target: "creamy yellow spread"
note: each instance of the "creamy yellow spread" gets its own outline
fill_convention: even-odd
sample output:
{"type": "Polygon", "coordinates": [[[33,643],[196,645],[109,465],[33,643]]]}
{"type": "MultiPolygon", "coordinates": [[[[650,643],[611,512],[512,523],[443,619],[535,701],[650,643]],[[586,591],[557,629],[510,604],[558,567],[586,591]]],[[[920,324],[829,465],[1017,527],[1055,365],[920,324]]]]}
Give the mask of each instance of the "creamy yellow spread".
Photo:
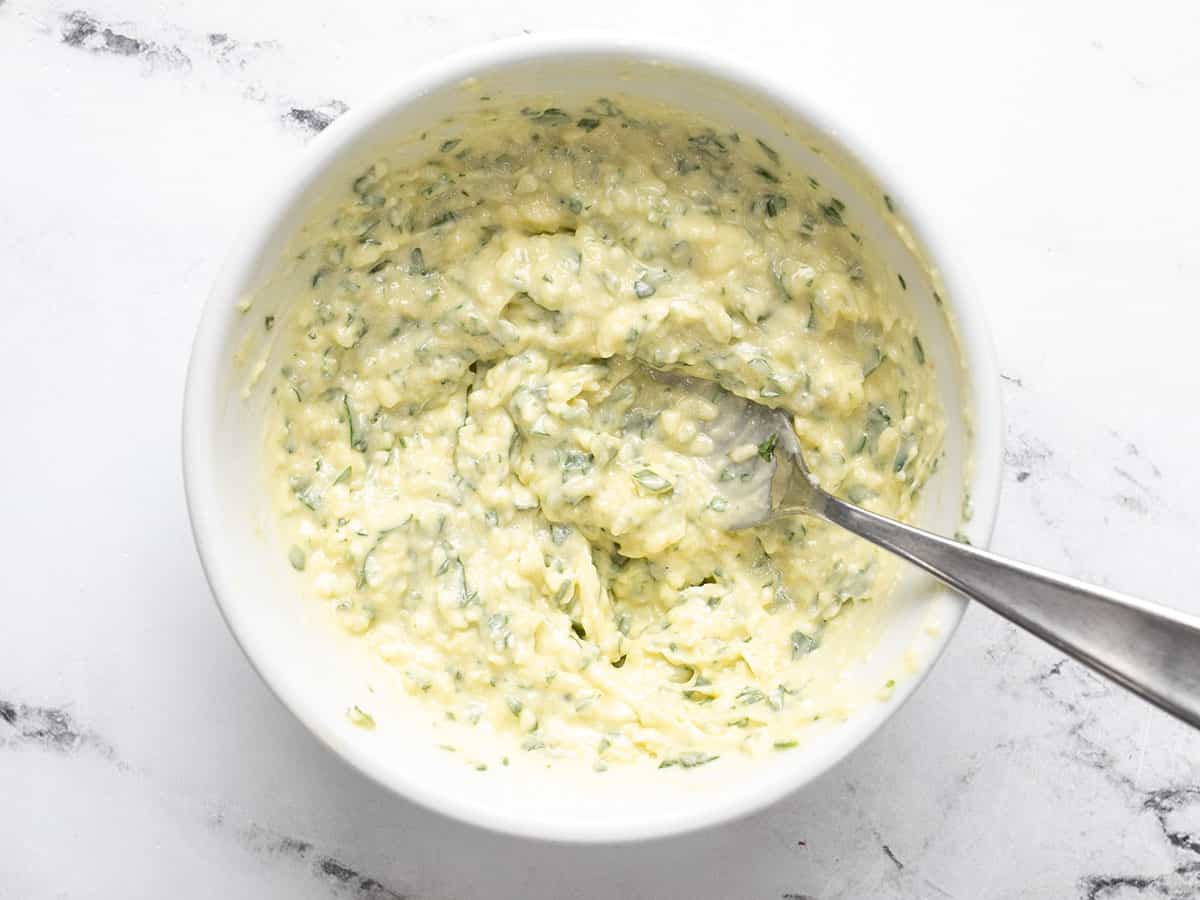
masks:
{"type": "MultiPolygon", "coordinates": [[[[480,735],[478,756],[523,751],[584,758],[600,769],[615,761],[694,766],[729,752],[791,747],[831,709],[822,645],[830,621],[849,604],[884,600],[894,572],[870,546],[824,522],[802,518],[732,533],[720,521],[729,497],[697,464],[713,449],[705,427],[717,414],[710,397],[666,388],[649,371],[665,369],[709,380],[736,394],[790,411],[807,463],[821,484],[869,508],[905,519],[941,454],[943,427],[932,371],[911,319],[894,300],[898,278],[870,257],[840,201],[758,139],[602,99],[578,110],[541,107],[478,114],[429,144],[425,162],[401,168],[381,161],[353,181],[337,214],[317,223],[302,263],[311,269],[311,285],[275,327],[286,350],[269,423],[269,461],[289,561],[347,628],[383,657],[430,712],[480,735]]],[[[739,461],[768,463],[772,448],[751,445],[739,461]]]]}

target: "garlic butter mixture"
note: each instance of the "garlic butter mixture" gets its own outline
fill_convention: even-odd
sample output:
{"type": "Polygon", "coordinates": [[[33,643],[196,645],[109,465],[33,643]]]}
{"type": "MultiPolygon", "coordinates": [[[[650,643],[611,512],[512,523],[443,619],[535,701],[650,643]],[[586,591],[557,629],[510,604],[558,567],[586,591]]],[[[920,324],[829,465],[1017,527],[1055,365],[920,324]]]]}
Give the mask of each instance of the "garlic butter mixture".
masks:
{"type": "MultiPolygon", "coordinates": [[[[301,264],[311,268],[311,285],[276,329],[286,348],[268,434],[270,461],[291,563],[342,622],[393,666],[407,690],[427,700],[430,715],[478,735],[475,758],[498,758],[518,750],[584,759],[599,769],[618,761],[694,767],[725,753],[794,747],[810,723],[831,715],[832,701],[820,690],[823,632],[846,605],[884,598],[892,576],[875,549],[830,525],[806,518],[734,533],[722,529],[723,482],[704,473],[716,407],[702,392],[682,391],[649,375],[660,368],[711,381],[738,395],[789,410],[809,467],[822,484],[867,507],[905,518],[941,454],[942,422],[931,368],[911,319],[889,298],[903,283],[872,259],[839,200],[750,134],[738,134],[602,100],[575,110],[542,107],[482,114],[428,145],[426,162],[405,169],[380,162],[354,180],[337,215],[317,223],[301,264]]],[[[732,496],[746,464],[770,464],[773,446],[748,447],[725,476],[732,496]]]]}

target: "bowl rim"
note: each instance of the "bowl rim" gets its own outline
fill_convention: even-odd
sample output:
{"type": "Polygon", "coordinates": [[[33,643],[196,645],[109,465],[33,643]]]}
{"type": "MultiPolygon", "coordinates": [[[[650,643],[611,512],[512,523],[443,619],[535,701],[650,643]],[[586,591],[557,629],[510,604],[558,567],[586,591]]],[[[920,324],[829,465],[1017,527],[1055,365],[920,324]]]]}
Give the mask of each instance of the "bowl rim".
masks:
{"type": "Polygon", "coordinates": [[[841,750],[761,781],[753,791],[715,793],[705,811],[647,816],[643,810],[622,820],[567,824],[559,818],[538,819],[504,809],[490,808],[461,795],[450,794],[390,766],[324,724],[326,715],[290,685],[286,667],[270,655],[239,611],[237,584],[231,573],[222,534],[212,454],[208,450],[224,355],[223,337],[239,314],[237,300],[275,233],[335,159],[367,131],[422,95],[494,69],[549,57],[621,56],[694,70],[762,99],[833,137],[856,161],[902,202],[907,225],[936,263],[946,291],[964,362],[974,437],[967,479],[975,512],[963,528],[976,546],[988,546],[994,529],[1002,476],[1003,416],[998,365],[985,313],[951,253],[945,253],[918,204],[906,197],[893,169],[816,100],[755,67],[695,44],[586,31],[519,36],[469,48],[406,75],[365,103],[348,111],[313,139],[247,214],[237,241],[229,251],[210,290],[196,332],[186,378],[182,422],[184,488],[193,535],[201,565],[219,610],[250,664],[278,700],[331,751],[378,784],[430,810],[500,833],[561,843],[616,843],[674,836],[725,823],[754,813],[809,784],[854,752],[891,717],[929,676],[957,629],[969,602],[956,595],[920,671],[897,685],[892,700],[857,728],[858,736],[841,750]]]}

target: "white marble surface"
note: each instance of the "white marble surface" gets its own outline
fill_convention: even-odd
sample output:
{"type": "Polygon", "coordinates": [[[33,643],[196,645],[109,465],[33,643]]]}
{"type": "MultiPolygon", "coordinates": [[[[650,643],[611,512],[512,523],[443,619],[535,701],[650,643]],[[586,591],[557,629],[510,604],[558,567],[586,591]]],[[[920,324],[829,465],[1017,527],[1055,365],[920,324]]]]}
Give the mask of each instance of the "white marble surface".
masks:
{"type": "Polygon", "coordinates": [[[189,343],[208,284],[258,183],[297,153],[319,123],[367,97],[376,83],[473,42],[570,26],[613,26],[704,42],[778,68],[839,108],[939,215],[992,319],[1005,378],[1009,449],[996,549],[1200,612],[1197,329],[1200,325],[1200,126],[1200,8],[1195,3],[1085,4],[827,4],[573,3],[512,0],[488,10],[473,1],[328,3],[228,0],[0,0],[0,473],[0,898],[104,897],[473,898],[1188,898],[1200,895],[1200,738],[982,611],[972,610],[942,663],[918,695],[863,749],[812,788],[745,822],[686,838],[624,848],[546,847],[477,832],[385,795],[319,747],[257,680],[219,618],[201,574],[186,522],[179,464],[179,407],[189,343]]]}

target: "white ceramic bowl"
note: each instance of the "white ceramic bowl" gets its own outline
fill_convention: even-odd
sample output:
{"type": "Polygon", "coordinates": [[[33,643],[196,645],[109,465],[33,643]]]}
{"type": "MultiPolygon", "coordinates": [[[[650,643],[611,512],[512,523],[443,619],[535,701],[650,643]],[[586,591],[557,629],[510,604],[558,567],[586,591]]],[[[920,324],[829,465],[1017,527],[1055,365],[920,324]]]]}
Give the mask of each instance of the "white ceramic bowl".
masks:
{"type": "Polygon", "coordinates": [[[931,668],[960,621],[966,602],[911,572],[900,584],[877,649],[852,675],[874,685],[899,668],[907,653],[917,662],[888,699],[867,704],[844,723],[827,728],[802,748],[756,760],[722,759],[696,770],[652,772],[616,769],[594,776],[524,764],[477,773],[435,746],[427,714],[402,696],[376,700],[374,732],[354,727],[344,715],[348,700],[385,678],[363,654],[348,649],[316,600],[305,598],[274,536],[261,454],[268,377],[251,386],[247,369],[269,349],[262,317],[281,310],[293,293],[284,253],[313,212],[345,198],[352,177],[407,135],[437,129],[444,116],[473,107],[480,90],[464,88],[464,79],[477,78],[484,93],[508,96],[531,94],[567,109],[600,96],[633,95],[679,107],[768,141],[798,169],[816,176],[846,202],[845,216],[909,284],[904,298],[916,316],[948,415],[947,459],[923,494],[921,524],[948,534],[959,528],[964,489],[970,492],[975,516],[962,527],[977,545],[988,543],[998,499],[1002,434],[997,371],[984,318],[946,259],[938,259],[936,237],[919,213],[920,197],[909,197],[878,160],[866,156],[815,100],[705,52],[614,38],[560,36],[520,39],[482,47],[406,77],[376,102],[351,110],[311,143],[298,166],[271,192],[261,196],[212,291],[196,338],[186,389],[183,444],[186,491],[198,550],[214,594],[234,635],[259,673],[285,704],[330,748],[386,788],[451,816],[504,832],[562,841],[620,841],[674,834],[725,821],[759,809],[814,779],[856,748],[895,711],[931,668]],[[884,212],[884,190],[903,213],[903,223],[884,212]],[[934,289],[946,300],[944,308],[932,300],[934,289]]]}

